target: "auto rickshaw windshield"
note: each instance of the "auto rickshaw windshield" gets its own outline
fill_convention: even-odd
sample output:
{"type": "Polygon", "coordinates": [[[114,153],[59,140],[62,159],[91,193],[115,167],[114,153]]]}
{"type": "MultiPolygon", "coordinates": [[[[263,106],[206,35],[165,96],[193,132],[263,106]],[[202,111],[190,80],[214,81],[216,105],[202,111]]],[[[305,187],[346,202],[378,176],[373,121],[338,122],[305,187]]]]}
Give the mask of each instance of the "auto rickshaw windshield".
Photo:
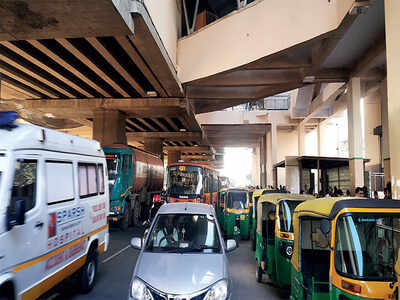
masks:
{"type": "Polygon", "coordinates": [[[243,191],[244,192],[238,191],[231,192],[228,193],[227,208],[236,209],[247,209],[248,207],[248,201],[247,192],[243,191]]]}
{"type": "Polygon", "coordinates": [[[345,276],[362,280],[385,281],[392,281],[395,276],[394,266],[397,260],[397,255],[400,244],[400,214],[376,214],[358,213],[356,214],[346,215],[339,217],[336,230],[335,261],[335,266],[338,273],[345,276]]]}
{"type": "Polygon", "coordinates": [[[279,217],[280,231],[287,232],[293,232],[293,221],[292,217],[295,209],[302,201],[290,201],[284,200],[279,203],[279,217]]]}

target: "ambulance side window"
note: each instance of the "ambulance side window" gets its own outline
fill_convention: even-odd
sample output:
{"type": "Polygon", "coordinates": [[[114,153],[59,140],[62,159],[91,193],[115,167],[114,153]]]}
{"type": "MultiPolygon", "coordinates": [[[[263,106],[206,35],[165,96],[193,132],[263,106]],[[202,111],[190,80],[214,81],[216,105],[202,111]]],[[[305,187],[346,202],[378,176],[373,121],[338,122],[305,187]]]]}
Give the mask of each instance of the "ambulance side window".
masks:
{"type": "Polygon", "coordinates": [[[20,200],[25,200],[25,213],[35,207],[36,201],[36,194],[37,172],[37,160],[22,159],[17,161],[15,167],[15,171],[12,189],[11,202],[11,208],[15,207],[15,201],[20,200]]]}
{"type": "Polygon", "coordinates": [[[104,179],[104,169],[103,164],[98,164],[97,168],[98,174],[99,194],[104,194],[105,190],[104,179]]]}
{"type": "Polygon", "coordinates": [[[73,166],[72,162],[60,161],[46,161],[45,165],[46,173],[46,183],[47,203],[50,205],[74,200],[74,185],[73,166]]]}
{"type": "Polygon", "coordinates": [[[84,198],[92,196],[97,195],[98,191],[97,190],[97,171],[96,164],[86,163],[78,163],[79,186],[79,192],[80,198],[84,198]]]}

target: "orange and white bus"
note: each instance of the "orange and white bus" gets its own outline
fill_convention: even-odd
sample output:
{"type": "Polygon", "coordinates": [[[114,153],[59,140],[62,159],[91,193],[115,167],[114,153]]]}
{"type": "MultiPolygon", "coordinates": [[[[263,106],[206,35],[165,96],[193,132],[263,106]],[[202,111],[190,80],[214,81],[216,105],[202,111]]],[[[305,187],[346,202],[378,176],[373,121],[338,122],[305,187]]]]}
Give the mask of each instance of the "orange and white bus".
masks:
{"type": "Polygon", "coordinates": [[[197,163],[188,163],[178,162],[178,163],[169,164],[167,172],[167,198],[168,202],[195,202],[204,203],[212,205],[216,204],[219,185],[219,181],[218,172],[209,166],[197,163]]]}

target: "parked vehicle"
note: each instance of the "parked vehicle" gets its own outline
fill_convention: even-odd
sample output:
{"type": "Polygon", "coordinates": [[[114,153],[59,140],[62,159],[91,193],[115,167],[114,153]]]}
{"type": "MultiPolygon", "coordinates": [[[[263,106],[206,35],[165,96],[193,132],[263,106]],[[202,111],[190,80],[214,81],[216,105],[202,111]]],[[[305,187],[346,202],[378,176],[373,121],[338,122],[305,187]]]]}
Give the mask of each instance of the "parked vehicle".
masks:
{"type": "Polygon", "coordinates": [[[129,291],[129,299],[215,299],[222,300],[229,299],[231,294],[231,280],[228,267],[229,263],[225,253],[236,249],[236,241],[228,240],[225,246],[217,221],[214,209],[208,205],[188,202],[186,203],[178,203],[166,204],[161,207],[152,223],[148,234],[144,238],[134,237],[131,242],[132,247],[141,250],[133,274],[129,291]]]}
{"type": "Polygon", "coordinates": [[[104,184],[108,181],[104,154],[98,142],[31,125],[14,124],[0,127],[0,299],[35,299],[70,275],[77,273],[80,289],[84,292],[90,291],[95,285],[98,263],[98,255],[107,250],[109,241],[107,218],[109,210],[109,193],[104,184]]]}
{"type": "Polygon", "coordinates": [[[254,252],[256,249],[256,243],[257,215],[257,208],[259,197],[266,194],[277,193],[286,193],[288,192],[276,189],[264,188],[266,189],[255,189],[252,194],[252,198],[251,196],[250,201],[251,202],[250,206],[254,208],[251,213],[250,216],[251,219],[250,224],[250,236],[252,240],[252,248],[254,252]]]}
{"type": "Polygon", "coordinates": [[[249,193],[247,189],[238,189],[231,188],[227,189],[224,189],[219,192],[218,202],[219,201],[217,206],[219,210],[219,218],[218,220],[224,232],[226,237],[230,237],[248,239],[250,234],[249,221],[249,193]]]}
{"type": "Polygon", "coordinates": [[[301,195],[278,193],[276,194],[268,194],[262,195],[258,201],[257,208],[257,219],[256,242],[256,247],[255,256],[257,264],[256,269],[256,278],[258,282],[262,282],[262,275],[266,273],[272,283],[281,287],[290,286],[290,276],[291,266],[290,261],[293,251],[294,238],[292,221],[293,219],[293,213],[297,205],[307,200],[316,199],[312,196],[308,195],[301,195]]]}
{"type": "Polygon", "coordinates": [[[311,201],[307,201],[297,206],[294,215],[294,232],[295,238],[294,251],[291,261],[292,266],[291,279],[292,284],[290,299],[325,299],[330,300],[349,299],[353,300],[360,299],[395,299],[395,286],[392,281],[396,278],[395,266],[400,243],[400,204],[398,200],[382,200],[347,198],[323,198],[311,201]]]}
{"type": "Polygon", "coordinates": [[[168,202],[194,202],[214,205],[217,200],[217,195],[219,184],[219,179],[218,172],[209,166],[196,163],[187,163],[180,162],[168,165],[167,188],[167,198],[168,202]]]}
{"type": "Polygon", "coordinates": [[[161,193],[163,184],[164,172],[163,162],[159,157],[141,150],[129,146],[116,144],[111,146],[103,147],[104,152],[106,156],[108,170],[110,198],[110,221],[120,224],[121,229],[126,230],[129,226],[138,224],[140,219],[148,219],[154,196],[161,193]]]}

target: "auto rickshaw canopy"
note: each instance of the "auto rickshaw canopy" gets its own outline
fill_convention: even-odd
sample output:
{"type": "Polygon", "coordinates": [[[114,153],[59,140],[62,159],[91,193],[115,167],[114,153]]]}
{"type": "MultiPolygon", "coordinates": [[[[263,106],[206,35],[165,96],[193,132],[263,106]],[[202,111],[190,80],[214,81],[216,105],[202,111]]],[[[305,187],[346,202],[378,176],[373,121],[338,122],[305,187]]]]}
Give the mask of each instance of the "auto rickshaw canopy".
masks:
{"type": "Polygon", "coordinates": [[[386,209],[400,209],[400,200],[377,200],[368,198],[352,197],[328,197],[326,198],[321,198],[310,201],[306,201],[298,205],[294,211],[293,222],[293,228],[295,240],[294,241],[294,249],[291,261],[294,268],[299,272],[299,240],[298,236],[299,232],[299,218],[301,217],[308,216],[318,218],[324,218],[330,220],[334,219],[343,211],[347,211],[350,209],[375,209],[379,210],[386,209]]]}
{"type": "MultiPolygon", "coordinates": [[[[260,197],[258,201],[257,208],[258,212],[262,210],[262,204],[265,203],[270,203],[275,205],[275,206],[279,205],[280,202],[284,200],[287,201],[303,201],[315,199],[315,197],[311,195],[288,194],[286,194],[288,193],[273,193],[269,194],[265,194],[260,197]]],[[[261,233],[261,218],[257,218],[257,231],[260,235],[261,233]]],[[[260,214],[257,215],[261,216],[260,214]]]]}

